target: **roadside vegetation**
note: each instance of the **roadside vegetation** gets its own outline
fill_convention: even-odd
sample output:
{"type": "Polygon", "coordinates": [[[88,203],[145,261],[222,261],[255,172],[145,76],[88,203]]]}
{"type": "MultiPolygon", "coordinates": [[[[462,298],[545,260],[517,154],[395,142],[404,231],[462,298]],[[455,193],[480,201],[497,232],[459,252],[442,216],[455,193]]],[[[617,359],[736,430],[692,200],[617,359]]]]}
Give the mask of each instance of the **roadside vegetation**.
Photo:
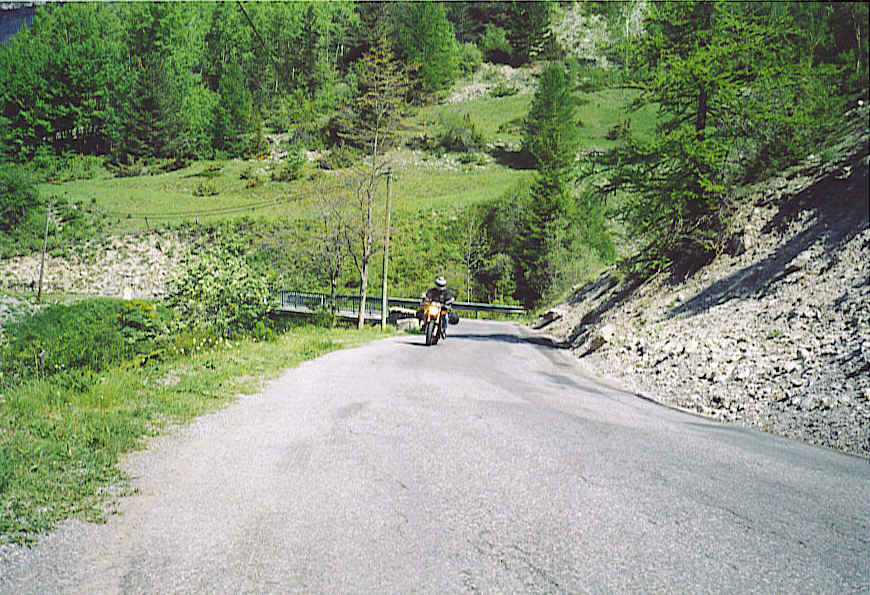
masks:
{"type": "Polygon", "coordinates": [[[227,404],[239,394],[257,392],[265,381],[302,361],[384,335],[372,328],[361,332],[296,323],[262,323],[226,336],[203,327],[172,331],[175,315],[168,309],[142,301],[91,299],[66,305],[54,304],[5,327],[8,342],[3,348],[0,381],[0,543],[29,543],[63,519],[72,517],[98,521],[104,519],[112,498],[124,494],[125,478],[118,465],[121,455],[145,445],[148,437],[227,404]]]}
{"type": "Polygon", "coordinates": [[[728,247],[731,217],[740,205],[740,187],[813,152],[823,156],[827,137],[851,102],[867,98],[867,5],[860,3],[627,2],[73,3],[41,6],[32,25],[0,45],[0,259],[46,249],[60,255],[93,249],[98,237],[159,231],[177,236],[187,257],[162,301],[91,300],[47,307],[4,324],[0,346],[0,539],[26,541],[66,516],[98,517],[105,489],[119,481],[118,457],[161,428],[218,406],[283,366],[378,334],[280,324],[268,317],[277,288],[363,295],[380,285],[388,196],[391,216],[389,286],[391,295],[415,296],[441,273],[461,300],[522,304],[532,311],[569,295],[572,287],[615,265],[638,280],[660,272],[685,274],[728,247]],[[603,19],[596,46],[578,51],[558,24],[571,11],[603,19]],[[453,90],[479,89],[465,101],[447,102],[453,90]]]}

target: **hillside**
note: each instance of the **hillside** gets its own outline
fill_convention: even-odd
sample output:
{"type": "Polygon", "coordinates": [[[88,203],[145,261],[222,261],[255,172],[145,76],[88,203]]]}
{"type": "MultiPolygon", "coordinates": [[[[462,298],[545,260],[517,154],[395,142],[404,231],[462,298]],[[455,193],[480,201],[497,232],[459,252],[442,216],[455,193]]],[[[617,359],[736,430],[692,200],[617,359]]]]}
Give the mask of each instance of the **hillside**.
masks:
{"type": "Polygon", "coordinates": [[[825,162],[815,155],[784,172],[747,188],[737,214],[730,252],[719,255],[712,263],[682,281],[659,275],[640,284],[610,271],[576,290],[571,299],[547,312],[532,325],[570,348],[592,372],[658,401],[710,417],[870,458],[870,233],[868,222],[868,110],[865,104],[849,113],[842,134],[825,162]]]}

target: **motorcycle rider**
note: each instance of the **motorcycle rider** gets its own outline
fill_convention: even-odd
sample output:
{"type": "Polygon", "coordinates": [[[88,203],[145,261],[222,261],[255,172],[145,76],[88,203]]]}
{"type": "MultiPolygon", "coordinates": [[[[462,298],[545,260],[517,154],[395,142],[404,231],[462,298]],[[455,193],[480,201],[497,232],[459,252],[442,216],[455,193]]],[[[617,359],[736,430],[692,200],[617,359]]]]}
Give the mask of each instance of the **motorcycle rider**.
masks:
{"type": "MultiPolygon", "coordinates": [[[[451,307],[455,300],[448,289],[446,279],[440,275],[435,279],[435,287],[429,289],[424,296],[424,304],[433,301],[439,302],[449,309],[451,307]]],[[[446,330],[449,325],[449,316],[444,316],[444,329],[446,334],[446,330]]]]}

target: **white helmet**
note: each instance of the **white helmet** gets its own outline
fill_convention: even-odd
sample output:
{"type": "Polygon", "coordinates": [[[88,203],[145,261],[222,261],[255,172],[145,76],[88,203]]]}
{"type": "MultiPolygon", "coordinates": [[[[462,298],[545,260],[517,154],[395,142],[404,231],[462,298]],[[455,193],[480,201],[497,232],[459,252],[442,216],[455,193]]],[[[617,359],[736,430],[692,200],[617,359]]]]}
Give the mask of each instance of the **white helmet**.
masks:
{"type": "Polygon", "coordinates": [[[442,276],[438,276],[435,281],[436,288],[440,289],[441,290],[446,289],[447,285],[446,279],[442,276]]]}

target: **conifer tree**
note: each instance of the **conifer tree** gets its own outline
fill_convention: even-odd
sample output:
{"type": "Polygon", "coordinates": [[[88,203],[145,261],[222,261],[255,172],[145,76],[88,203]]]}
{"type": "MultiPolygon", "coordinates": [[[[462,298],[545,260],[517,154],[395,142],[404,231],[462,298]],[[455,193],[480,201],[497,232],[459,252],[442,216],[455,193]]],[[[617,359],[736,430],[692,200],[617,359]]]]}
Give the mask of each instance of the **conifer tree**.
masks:
{"type": "Polygon", "coordinates": [[[410,2],[403,4],[401,14],[402,21],[398,33],[401,52],[410,63],[418,64],[424,92],[432,92],[444,89],[451,84],[459,74],[458,51],[452,23],[447,20],[445,7],[440,2],[410,2]]]}
{"type": "Polygon", "coordinates": [[[215,135],[214,145],[216,149],[227,151],[230,155],[239,156],[243,154],[246,148],[246,142],[245,135],[253,130],[252,109],[252,100],[250,92],[245,85],[241,69],[237,63],[232,62],[223,71],[219,85],[219,100],[215,115],[215,135]]]}
{"type": "Polygon", "coordinates": [[[659,120],[655,136],[649,141],[632,137],[603,160],[612,167],[611,188],[624,190],[631,197],[621,212],[630,232],[647,242],[637,266],[644,272],[659,270],[680,259],[692,268],[715,254],[727,232],[728,210],[724,198],[728,182],[739,182],[769,167],[777,167],[811,149],[829,110],[835,105],[830,68],[808,64],[794,40],[798,28],[788,11],[762,3],[703,2],[651,3],[642,33],[621,47],[640,93],[635,105],[658,105],[659,120]]]}
{"type": "Polygon", "coordinates": [[[571,74],[562,63],[550,63],[542,74],[529,113],[524,122],[523,148],[532,156],[539,172],[530,190],[530,204],[524,223],[526,228],[516,248],[516,259],[519,273],[517,281],[518,297],[528,306],[535,304],[543,295],[549,284],[549,261],[552,248],[552,238],[565,236],[556,232],[558,227],[567,225],[572,215],[573,203],[572,195],[573,185],[572,171],[579,143],[579,137],[575,120],[576,101],[571,94],[571,74]]]}

